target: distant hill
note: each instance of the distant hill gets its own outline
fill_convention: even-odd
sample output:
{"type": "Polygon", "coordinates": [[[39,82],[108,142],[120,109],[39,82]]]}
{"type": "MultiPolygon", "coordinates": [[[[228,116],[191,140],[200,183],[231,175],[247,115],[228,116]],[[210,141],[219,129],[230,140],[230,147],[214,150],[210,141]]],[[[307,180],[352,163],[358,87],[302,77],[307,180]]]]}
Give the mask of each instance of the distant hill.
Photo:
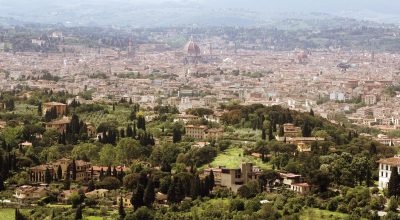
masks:
{"type": "MultiPolygon", "coordinates": [[[[26,22],[50,23],[51,24],[60,23],[71,26],[117,26],[146,27],[185,26],[191,25],[206,26],[250,26],[263,25],[271,20],[284,17],[295,18],[312,12],[349,17],[359,19],[383,22],[400,23],[400,0],[337,0],[333,1],[323,0],[319,1],[311,0],[284,0],[278,1],[270,0],[155,0],[49,0],[0,0],[0,16],[26,22]]],[[[8,22],[3,19],[1,23],[8,22]]]]}

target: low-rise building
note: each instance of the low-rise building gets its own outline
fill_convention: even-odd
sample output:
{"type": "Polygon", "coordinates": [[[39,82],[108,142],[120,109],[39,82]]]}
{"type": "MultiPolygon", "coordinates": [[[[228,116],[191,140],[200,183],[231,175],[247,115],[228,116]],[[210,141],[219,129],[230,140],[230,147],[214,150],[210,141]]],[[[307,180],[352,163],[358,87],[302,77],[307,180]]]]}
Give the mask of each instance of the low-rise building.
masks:
{"type": "Polygon", "coordinates": [[[392,169],[398,169],[398,173],[400,170],[400,156],[397,155],[397,156],[392,157],[378,160],[377,163],[379,163],[379,180],[378,187],[381,189],[383,189],[387,187],[389,180],[391,175],[392,169]]]}

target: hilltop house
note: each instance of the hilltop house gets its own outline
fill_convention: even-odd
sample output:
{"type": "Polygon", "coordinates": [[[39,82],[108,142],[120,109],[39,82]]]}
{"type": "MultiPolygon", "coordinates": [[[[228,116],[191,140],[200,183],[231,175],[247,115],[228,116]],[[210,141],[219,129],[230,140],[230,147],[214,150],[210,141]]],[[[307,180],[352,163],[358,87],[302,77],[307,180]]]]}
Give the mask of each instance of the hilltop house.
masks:
{"type": "Polygon", "coordinates": [[[235,192],[243,185],[252,180],[257,180],[262,171],[261,169],[255,166],[251,163],[242,163],[240,168],[231,169],[222,167],[218,168],[208,168],[204,170],[204,175],[209,175],[212,169],[214,176],[215,184],[224,187],[226,187],[235,192]]]}
{"type": "Polygon", "coordinates": [[[187,125],[185,126],[186,136],[196,139],[219,139],[223,137],[223,129],[219,129],[213,128],[210,129],[206,126],[200,125],[202,126],[191,125],[187,125]]]}
{"type": "Polygon", "coordinates": [[[67,111],[67,105],[63,103],[53,102],[43,103],[43,114],[44,114],[48,111],[49,111],[54,108],[56,110],[57,116],[61,116],[66,115],[67,111]]]}
{"type": "Polygon", "coordinates": [[[379,180],[378,187],[381,189],[383,189],[387,187],[391,174],[392,168],[397,168],[399,172],[400,171],[399,166],[400,168],[400,156],[394,156],[394,157],[383,159],[378,160],[377,163],[379,163],[379,180]]]}

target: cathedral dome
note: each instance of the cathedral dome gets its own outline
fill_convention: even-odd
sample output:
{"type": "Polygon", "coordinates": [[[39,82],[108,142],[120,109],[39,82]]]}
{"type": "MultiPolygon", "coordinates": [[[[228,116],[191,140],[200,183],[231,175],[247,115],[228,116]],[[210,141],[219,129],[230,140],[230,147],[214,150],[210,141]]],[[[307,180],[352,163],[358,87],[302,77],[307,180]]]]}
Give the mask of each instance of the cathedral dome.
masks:
{"type": "Polygon", "coordinates": [[[186,45],[184,49],[186,53],[190,56],[199,56],[201,52],[200,49],[200,47],[192,40],[190,40],[186,45]]]}

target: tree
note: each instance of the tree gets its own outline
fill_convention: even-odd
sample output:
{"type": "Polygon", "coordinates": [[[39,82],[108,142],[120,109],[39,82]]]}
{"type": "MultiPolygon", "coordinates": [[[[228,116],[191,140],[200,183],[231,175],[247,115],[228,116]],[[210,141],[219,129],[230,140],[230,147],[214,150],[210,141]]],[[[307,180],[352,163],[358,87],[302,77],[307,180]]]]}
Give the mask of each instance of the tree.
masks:
{"type": "Polygon", "coordinates": [[[273,129],[271,124],[270,127],[268,131],[269,132],[268,136],[270,142],[271,141],[274,139],[273,134],[273,129]]]}
{"type": "Polygon", "coordinates": [[[310,109],[310,115],[313,116],[314,116],[314,112],[313,109],[310,109]]]}
{"type": "Polygon", "coordinates": [[[99,156],[100,164],[103,165],[107,166],[111,164],[111,165],[115,163],[114,162],[116,157],[115,149],[112,145],[108,144],[105,144],[100,151],[99,156]]]}
{"type": "Polygon", "coordinates": [[[72,163],[72,169],[71,167],[72,173],[72,180],[74,180],[75,182],[76,178],[76,173],[77,173],[75,160],[73,160],[72,163]]]}
{"type": "Polygon", "coordinates": [[[266,129],[264,128],[262,128],[262,132],[261,137],[262,140],[266,140],[266,129]]]}
{"type": "Polygon", "coordinates": [[[20,213],[19,209],[15,209],[15,220],[25,220],[28,218],[26,218],[20,213]]]}
{"type": "Polygon", "coordinates": [[[111,166],[110,165],[107,167],[106,174],[107,177],[111,176],[112,172],[111,170],[111,166]]]}
{"type": "Polygon", "coordinates": [[[245,185],[242,185],[238,190],[238,192],[237,192],[240,197],[245,198],[251,198],[251,193],[249,187],[245,185]]]}
{"type": "Polygon", "coordinates": [[[302,136],[305,137],[310,137],[312,132],[312,128],[308,119],[305,119],[304,123],[302,127],[302,136]]]}
{"type": "Polygon", "coordinates": [[[60,181],[62,178],[62,170],[60,164],[57,168],[57,179],[60,181]]]}
{"type": "Polygon", "coordinates": [[[215,186],[215,180],[212,168],[209,175],[210,183],[210,191],[212,191],[215,186]]]}
{"type": "Polygon", "coordinates": [[[118,212],[121,220],[123,220],[125,218],[126,214],[125,210],[124,209],[123,202],[123,198],[121,195],[119,203],[119,207],[118,212]]]}
{"type": "Polygon", "coordinates": [[[151,207],[155,199],[155,194],[154,183],[151,177],[148,181],[144,194],[144,198],[143,199],[144,205],[148,206],[146,207],[151,207]]]}
{"type": "Polygon", "coordinates": [[[277,134],[281,137],[285,136],[284,135],[284,127],[285,126],[281,125],[279,127],[279,134],[277,134]]]}
{"type": "Polygon", "coordinates": [[[194,179],[191,182],[191,191],[190,191],[192,199],[196,199],[200,194],[200,183],[201,185],[200,179],[198,175],[195,175],[194,179]]]}
{"type": "Polygon", "coordinates": [[[75,220],[81,220],[83,218],[82,213],[82,207],[80,206],[79,205],[76,211],[75,218],[75,220]]]}
{"type": "Polygon", "coordinates": [[[42,104],[43,103],[39,102],[37,111],[39,116],[42,116],[43,115],[42,104]]]}
{"type": "Polygon", "coordinates": [[[388,193],[389,197],[391,197],[393,196],[397,198],[399,196],[400,192],[400,178],[398,172],[397,167],[392,167],[392,170],[390,178],[388,184],[388,193]]]}
{"type": "Polygon", "coordinates": [[[0,174],[0,191],[3,191],[5,188],[3,178],[0,174]]]}
{"type": "Polygon", "coordinates": [[[390,211],[397,212],[398,205],[398,201],[396,197],[392,196],[391,195],[387,209],[387,211],[390,211]]]}
{"type": "Polygon", "coordinates": [[[140,207],[144,205],[143,199],[144,197],[144,189],[143,185],[142,185],[138,183],[136,188],[132,196],[131,201],[132,205],[134,206],[134,210],[136,210],[140,207]]]}
{"type": "Polygon", "coordinates": [[[99,178],[101,181],[104,177],[104,173],[103,168],[101,168],[99,176],[99,178]]]}
{"type": "Polygon", "coordinates": [[[120,140],[115,148],[116,156],[117,160],[121,162],[127,164],[131,164],[132,160],[136,159],[141,155],[140,148],[140,143],[136,140],[129,138],[124,138],[120,140]]]}
{"type": "Polygon", "coordinates": [[[152,220],[154,219],[154,215],[151,209],[150,209],[146,207],[141,207],[132,214],[128,214],[125,219],[128,220],[152,220]]]}
{"type": "Polygon", "coordinates": [[[101,180],[102,181],[97,183],[97,188],[107,189],[109,190],[113,190],[117,189],[121,186],[121,182],[116,178],[111,176],[108,176],[104,178],[101,180]]]}
{"type": "Polygon", "coordinates": [[[182,137],[182,136],[181,132],[179,128],[174,128],[173,131],[173,143],[177,143],[181,141],[182,137]]]}
{"type": "Polygon", "coordinates": [[[87,191],[90,192],[94,190],[95,189],[95,185],[93,180],[90,180],[88,184],[88,186],[87,191]]]}
{"type": "Polygon", "coordinates": [[[45,183],[50,184],[52,180],[52,176],[49,169],[47,168],[46,167],[45,174],[45,183]]]}

